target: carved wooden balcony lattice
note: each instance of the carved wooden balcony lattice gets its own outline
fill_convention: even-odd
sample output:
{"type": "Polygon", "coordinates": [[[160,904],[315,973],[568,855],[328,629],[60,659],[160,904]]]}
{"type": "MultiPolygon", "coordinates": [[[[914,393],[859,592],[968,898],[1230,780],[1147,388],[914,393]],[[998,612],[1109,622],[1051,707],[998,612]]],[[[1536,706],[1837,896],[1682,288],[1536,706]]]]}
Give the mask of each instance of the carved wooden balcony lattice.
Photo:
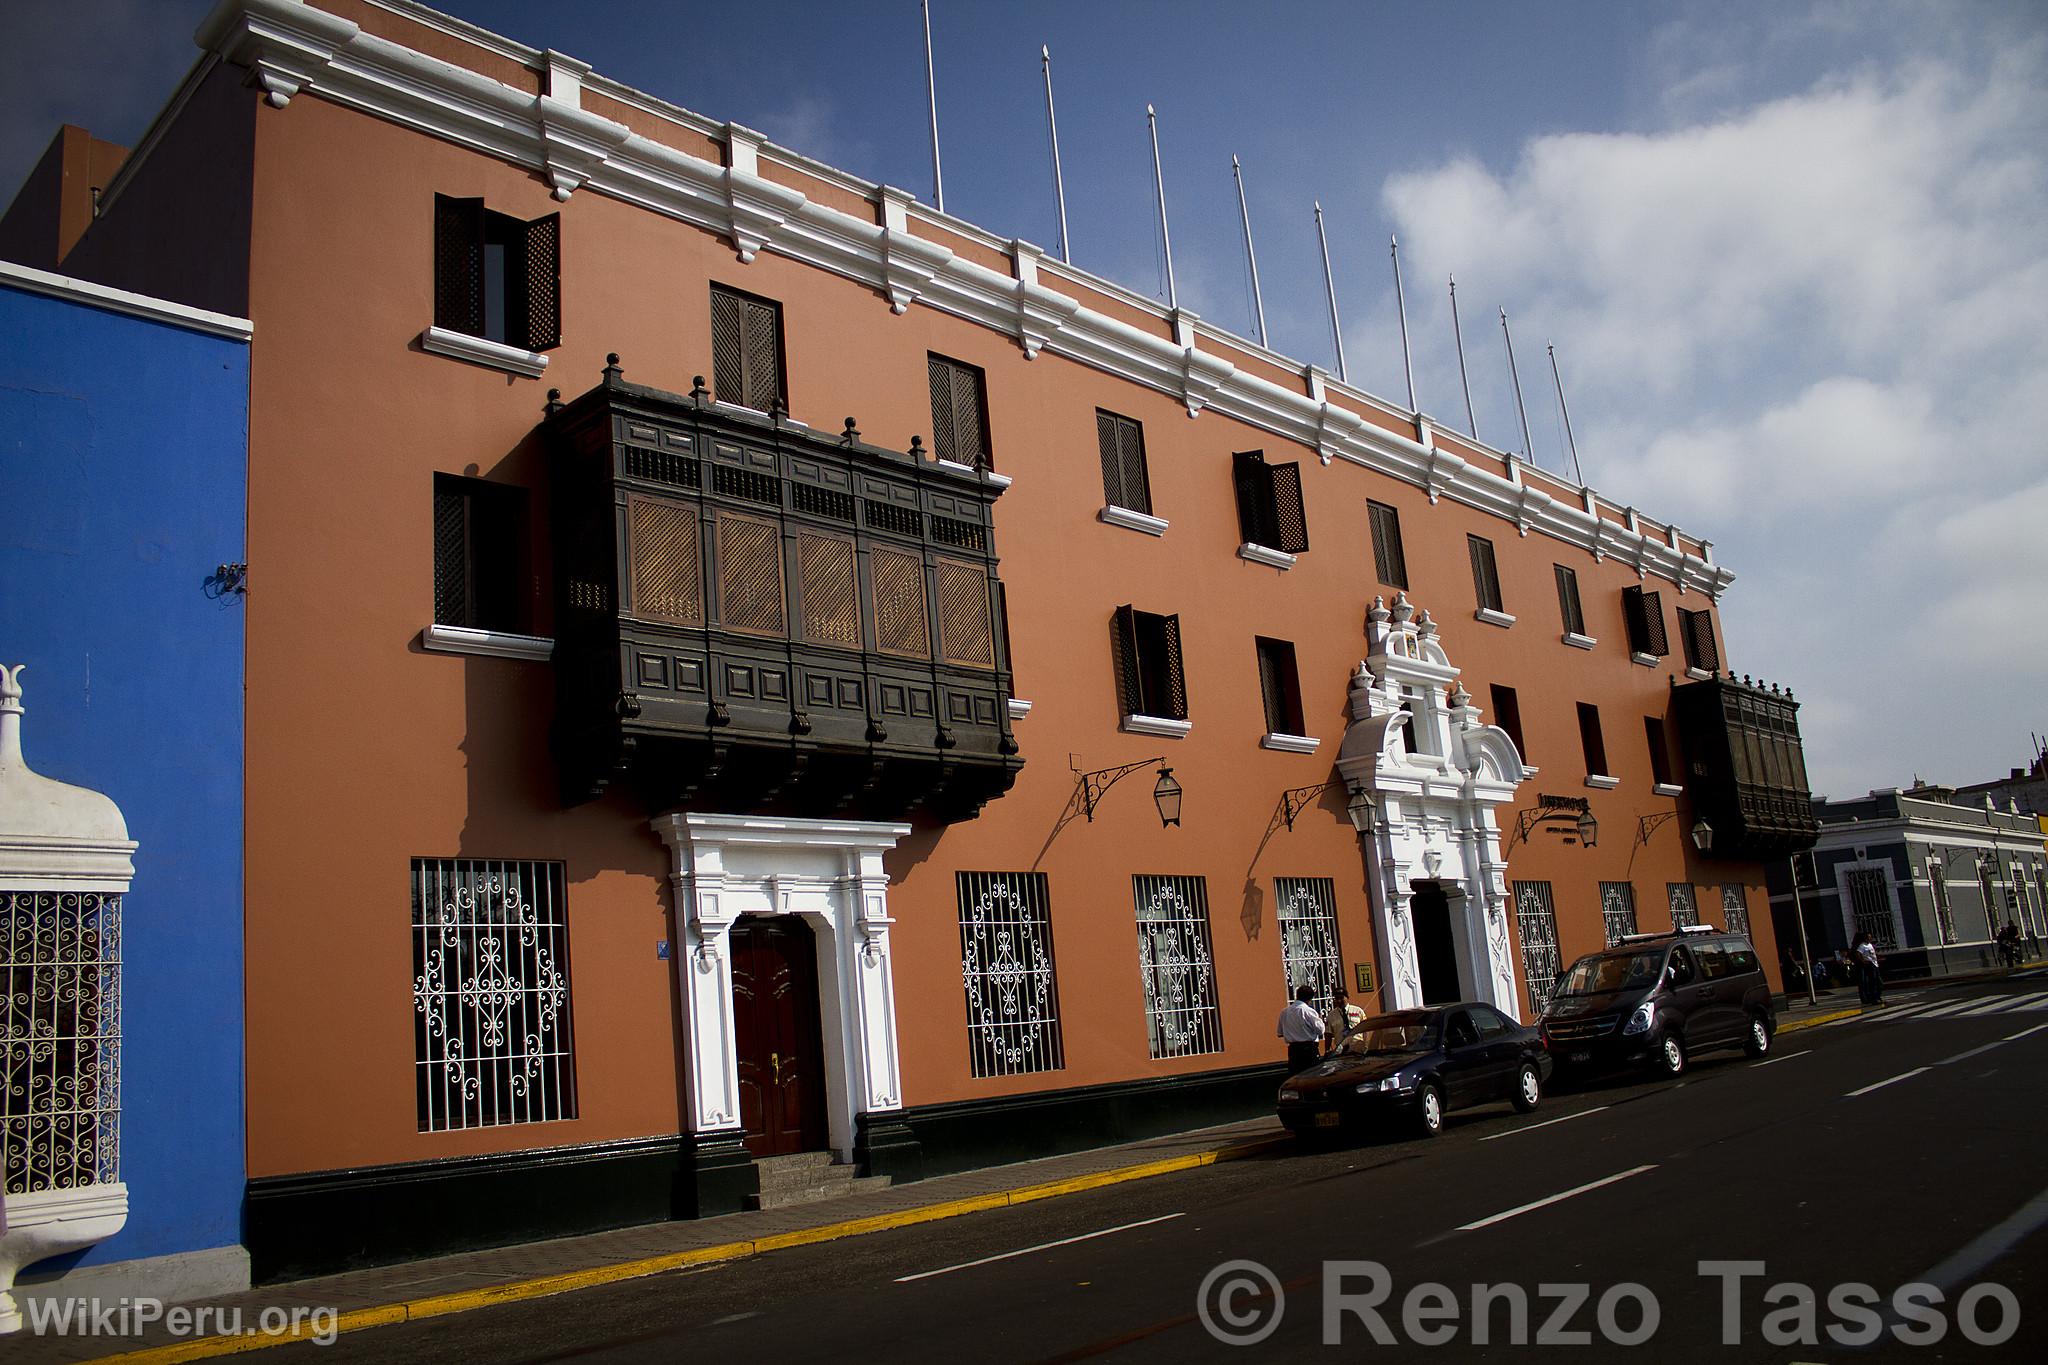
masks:
{"type": "Polygon", "coordinates": [[[1785,856],[1814,844],[1817,834],[1797,718],[1798,704],[1790,693],[1724,676],[1684,684],[1672,690],[1672,711],[1687,760],[1687,790],[1696,812],[1712,829],[1711,855],[1722,858],[1761,860],[1785,856]]]}

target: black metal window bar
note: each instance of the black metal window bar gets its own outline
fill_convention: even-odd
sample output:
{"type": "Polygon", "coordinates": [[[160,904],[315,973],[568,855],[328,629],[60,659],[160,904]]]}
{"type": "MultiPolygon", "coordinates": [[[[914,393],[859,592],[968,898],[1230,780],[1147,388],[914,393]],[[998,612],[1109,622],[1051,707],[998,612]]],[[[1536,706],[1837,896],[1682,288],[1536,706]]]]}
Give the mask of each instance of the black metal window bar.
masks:
{"type": "Polygon", "coordinates": [[[1517,926],[1531,1016],[1540,1015],[1546,1005],[1560,973],[1561,966],[1552,888],[1548,881],[1514,882],[1517,926]]]}
{"type": "Polygon", "coordinates": [[[0,892],[0,1174],[8,1197],[119,1181],[121,993],[121,896],[114,894],[30,890],[0,892]]]}
{"type": "Polygon", "coordinates": [[[1324,878],[1275,878],[1277,918],[1281,933],[1285,979],[1289,999],[1304,984],[1314,991],[1318,1010],[1328,1010],[1337,989],[1345,985],[1333,879],[1324,878]]]}
{"type": "Polygon", "coordinates": [[[1725,883],[1721,885],[1722,908],[1724,922],[1721,927],[1728,931],[1746,936],[1751,932],[1744,888],[1741,884],[1725,883]]]}
{"type": "Polygon", "coordinates": [[[1667,898],[1672,928],[1676,930],[1700,924],[1694,888],[1690,883],[1667,883],[1667,898]]]}
{"type": "Polygon", "coordinates": [[[1141,970],[1151,1057],[1161,1059],[1222,1051],[1223,1041],[1204,877],[1133,876],[1141,970]]]}
{"type": "Polygon", "coordinates": [[[971,1067],[974,1077],[1006,1076],[1063,1069],[1064,1061],[1047,876],[1042,873],[961,873],[956,876],[971,1067]]]}
{"type": "Polygon", "coordinates": [[[435,1132],[577,1117],[571,1022],[564,864],[555,862],[417,858],[412,861],[415,1038],[419,1130],[435,1132]]]}
{"type": "Polygon", "coordinates": [[[1637,932],[1636,906],[1632,882],[1600,882],[1600,893],[1606,945],[1612,947],[1619,943],[1624,936],[1637,932]]]}
{"type": "Polygon", "coordinates": [[[1847,875],[1849,898],[1857,930],[1868,934],[1880,949],[1889,950],[1897,946],[1894,916],[1887,877],[1881,869],[1859,868],[1850,870],[1847,875]]]}

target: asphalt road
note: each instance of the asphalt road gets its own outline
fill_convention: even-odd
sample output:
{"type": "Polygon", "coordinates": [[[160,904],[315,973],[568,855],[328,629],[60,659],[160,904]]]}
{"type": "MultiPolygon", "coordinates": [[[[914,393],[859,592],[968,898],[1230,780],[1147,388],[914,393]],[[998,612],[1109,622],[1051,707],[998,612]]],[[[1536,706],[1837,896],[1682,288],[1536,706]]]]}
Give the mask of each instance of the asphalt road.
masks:
{"type": "Polygon", "coordinates": [[[557,1297],[344,1336],[331,1347],[291,1346],[282,1352],[330,1362],[816,1360],[1028,1361],[1337,1358],[1496,1360],[1535,1352],[1557,1360],[1741,1361],[2041,1361],[2048,1356],[2048,977],[1927,995],[1911,1017],[1796,1031],[1759,1063],[1731,1053],[1698,1058],[1681,1084],[1620,1081],[1551,1097],[1526,1118],[1501,1105],[1456,1116],[1436,1141],[1397,1137],[1343,1150],[1295,1150],[1073,1196],[557,1297]],[[1940,1288],[1894,1310],[1894,1291],[1918,1282],[1940,1288]],[[1248,1346],[1227,1345],[1212,1328],[1243,1336],[1270,1329],[1248,1346]]]}

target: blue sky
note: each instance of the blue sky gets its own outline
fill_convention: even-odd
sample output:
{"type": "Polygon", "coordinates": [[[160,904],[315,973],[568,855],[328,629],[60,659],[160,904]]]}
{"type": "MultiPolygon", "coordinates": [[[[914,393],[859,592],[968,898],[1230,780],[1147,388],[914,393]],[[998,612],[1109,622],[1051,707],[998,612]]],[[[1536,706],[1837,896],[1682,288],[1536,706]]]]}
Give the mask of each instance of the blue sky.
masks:
{"type": "MultiPolygon", "coordinates": [[[[1537,463],[1560,469],[1565,446],[1543,348],[1556,343],[1585,474],[1602,491],[1709,537],[1739,580],[1725,601],[1732,665],[1797,689],[1816,788],[1839,795],[1910,780],[1981,781],[2027,759],[2030,733],[2048,726],[2048,8],[2033,0],[1932,3],[1168,3],[1164,0],[1013,4],[934,0],[946,208],[998,233],[1056,245],[1038,47],[1051,44],[1075,263],[1163,298],[1144,104],[1157,105],[1181,303],[1227,328],[1254,331],[1229,156],[1243,158],[1271,341],[1298,359],[1334,364],[1311,203],[1327,212],[1351,380],[1389,398],[1405,396],[1386,239],[1401,234],[1420,402],[1450,426],[1464,423],[1443,281],[1455,270],[1480,435],[1497,445],[1521,447],[1496,310],[1511,314],[1537,463]]],[[[537,3],[448,0],[440,8],[522,42],[575,54],[606,74],[865,176],[932,198],[917,0],[832,4],[537,3]]],[[[200,0],[16,1],[0,17],[0,186],[15,186],[60,120],[132,141],[193,58],[200,0]]],[[[1549,611],[1542,584],[1524,587],[1532,615],[1549,611]]]]}

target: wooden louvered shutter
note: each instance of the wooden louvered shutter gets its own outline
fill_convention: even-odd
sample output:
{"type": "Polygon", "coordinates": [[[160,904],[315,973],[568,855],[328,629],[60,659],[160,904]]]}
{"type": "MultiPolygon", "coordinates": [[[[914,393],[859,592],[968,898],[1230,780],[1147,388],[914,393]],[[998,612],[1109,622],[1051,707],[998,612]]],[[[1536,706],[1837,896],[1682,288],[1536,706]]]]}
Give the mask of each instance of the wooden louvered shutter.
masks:
{"type": "Polygon", "coordinates": [[[1128,715],[1144,714],[1145,700],[1140,661],[1135,609],[1127,604],[1117,608],[1112,621],[1113,642],[1123,714],[1128,715]]]}
{"type": "Polygon", "coordinates": [[[1118,453],[1117,417],[1109,413],[1097,411],[1099,453],[1102,469],[1105,501],[1109,506],[1124,507],[1130,506],[1122,489],[1122,469],[1118,453]]]}
{"type": "Polygon", "coordinates": [[[985,412],[983,373],[973,367],[954,365],[952,371],[953,420],[958,447],[957,462],[982,467],[992,467],[985,412]]]}
{"type": "Polygon", "coordinates": [[[1275,539],[1271,547],[1287,553],[1303,553],[1309,549],[1299,463],[1290,463],[1283,465],[1269,466],[1271,506],[1275,539]]]}
{"type": "Polygon", "coordinates": [[[716,525],[721,623],[731,629],[779,635],[785,631],[786,618],[780,532],[774,523],[721,513],[716,525]]]}
{"type": "Polygon", "coordinates": [[[1495,611],[1503,611],[1494,546],[1490,541],[1482,537],[1468,535],[1468,546],[1473,574],[1477,603],[1480,608],[1495,611]]]}
{"type": "Polygon", "coordinates": [[[1709,672],[1717,671],[1719,667],[1718,651],[1715,643],[1710,614],[1706,611],[1686,611],[1681,608],[1681,632],[1687,655],[1689,666],[1709,672]]]}
{"type": "Polygon", "coordinates": [[[531,351],[544,351],[560,345],[560,293],[559,280],[560,214],[554,213],[525,223],[523,248],[517,263],[522,275],[520,294],[524,312],[524,346],[531,351]]]}
{"type": "Polygon", "coordinates": [[[1564,565],[1554,565],[1562,623],[1567,634],[1584,636],[1584,622],[1575,571],[1564,565]]]}
{"type": "Polygon", "coordinates": [[[782,399],[780,316],[776,305],[756,300],[743,300],[745,311],[745,342],[744,346],[746,407],[766,411],[782,399]]]}
{"type": "Polygon", "coordinates": [[[1271,485],[1262,456],[1259,452],[1235,452],[1232,457],[1234,483],[1240,521],[1241,541],[1250,544],[1275,548],[1270,503],[1271,485]]]}
{"type": "Polygon", "coordinates": [[[435,326],[474,337],[484,334],[483,306],[484,206],[482,198],[458,198],[435,195],[435,254],[434,258],[435,308],[435,326]]]}
{"type": "Polygon", "coordinates": [[[1141,429],[1138,423],[1126,418],[1117,418],[1118,457],[1121,470],[1121,478],[1126,500],[1122,505],[1132,510],[1150,514],[1152,509],[1149,496],[1149,482],[1144,455],[1141,429]]]}
{"type": "Polygon", "coordinates": [[[851,540],[804,531],[797,538],[804,639],[859,648],[862,642],[854,544],[851,540]]]}
{"type": "Polygon", "coordinates": [[[938,459],[959,461],[959,438],[956,428],[953,392],[953,368],[950,363],[936,356],[928,356],[928,371],[932,417],[932,449],[938,459]]]}
{"type": "Polygon", "coordinates": [[[995,667],[994,637],[987,572],[978,566],[951,560],[939,560],[934,568],[938,610],[940,655],[947,662],[983,668],[995,667]]]}
{"type": "Polygon", "coordinates": [[[922,657],[930,657],[929,624],[923,561],[921,555],[877,546],[870,551],[870,569],[877,647],[885,653],[922,657]]]}
{"type": "Polygon", "coordinates": [[[466,626],[473,624],[469,573],[467,500],[461,492],[437,487],[434,496],[434,619],[436,624],[466,626]]]}
{"type": "Polygon", "coordinates": [[[1406,590],[1408,586],[1397,512],[1393,507],[1377,503],[1368,503],[1376,573],[1380,584],[1406,590]]]}
{"type": "Polygon", "coordinates": [[[714,288],[711,293],[711,325],[713,356],[714,392],[719,401],[745,406],[744,367],[745,301],[733,294],[714,288]]]}
{"type": "Polygon", "coordinates": [[[1668,641],[1661,609],[1661,594],[1632,586],[1624,590],[1625,614],[1628,618],[1631,651],[1661,658],[1669,654],[1668,641]]]}
{"type": "Polygon", "coordinates": [[[1183,668],[1179,622],[1177,614],[1160,617],[1164,647],[1163,656],[1159,662],[1163,696],[1156,701],[1162,705],[1162,710],[1156,713],[1173,720],[1186,720],[1188,713],[1187,695],[1183,668]]]}
{"type": "Polygon", "coordinates": [[[702,625],[704,604],[698,519],[689,507],[663,499],[632,497],[628,503],[628,588],[630,613],[637,617],[687,625],[702,625]]]}

